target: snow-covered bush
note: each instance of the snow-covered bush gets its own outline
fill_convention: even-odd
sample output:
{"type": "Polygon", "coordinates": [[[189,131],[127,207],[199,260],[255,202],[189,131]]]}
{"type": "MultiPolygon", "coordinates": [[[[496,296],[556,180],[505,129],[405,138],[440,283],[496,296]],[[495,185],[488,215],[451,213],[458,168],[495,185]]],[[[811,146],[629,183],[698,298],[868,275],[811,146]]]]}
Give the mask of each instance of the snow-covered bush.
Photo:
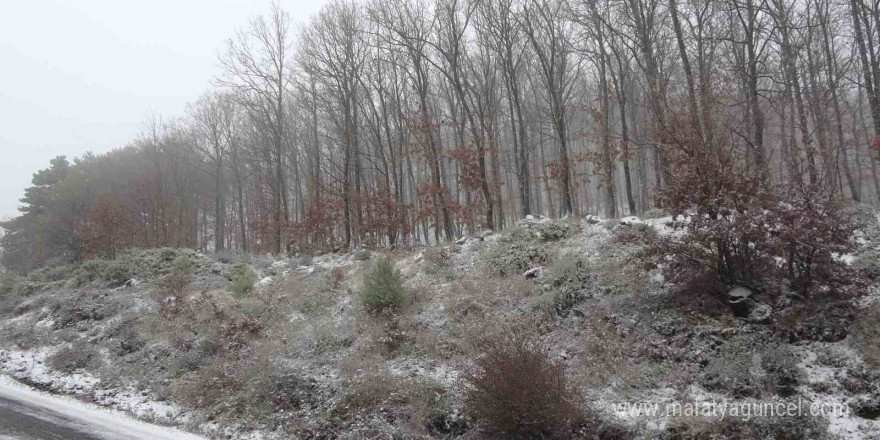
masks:
{"type": "Polygon", "coordinates": [[[763,379],[764,387],[769,391],[784,397],[788,397],[793,395],[797,392],[796,387],[803,381],[803,374],[799,366],[800,357],[791,346],[781,344],[767,349],[761,354],[761,365],[764,375],[763,379]]]}
{"type": "Polygon", "coordinates": [[[159,283],[159,292],[162,298],[173,296],[180,296],[186,287],[189,286],[193,279],[194,264],[185,256],[180,256],[174,259],[171,272],[163,277],[159,283]]]}
{"type": "Polygon", "coordinates": [[[451,270],[452,260],[452,252],[449,247],[436,246],[427,248],[422,251],[424,262],[422,266],[424,273],[438,277],[442,279],[451,280],[455,278],[455,273],[451,270]]]}
{"type": "Polygon", "coordinates": [[[237,296],[243,296],[253,290],[256,280],[257,275],[246,262],[240,260],[234,267],[232,271],[232,280],[230,284],[230,289],[233,294],[237,296]]]}
{"type": "Polygon", "coordinates": [[[94,366],[100,362],[100,354],[92,346],[84,344],[79,344],[74,346],[64,347],[48,358],[48,365],[54,369],[68,374],[94,366]]]}
{"type": "Polygon", "coordinates": [[[641,244],[645,245],[653,243],[658,236],[656,229],[650,225],[642,223],[627,225],[619,225],[613,229],[612,241],[616,243],[627,244],[641,244]]]}
{"type": "Polygon", "coordinates": [[[366,261],[370,259],[372,255],[370,251],[366,249],[359,249],[352,254],[352,259],[356,261],[366,261]]]}
{"type": "Polygon", "coordinates": [[[594,294],[596,289],[596,276],[590,269],[590,263],[586,258],[569,254],[558,260],[550,269],[547,278],[547,284],[554,293],[554,309],[559,315],[565,316],[569,310],[594,294]]]}
{"type": "Polygon", "coordinates": [[[641,217],[645,219],[654,219],[666,217],[670,215],[669,212],[662,209],[657,208],[653,208],[642,213],[641,217]]]}
{"type": "Polygon", "coordinates": [[[802,374],[798,364],[801,358],[789,345],[768,344],[756,336],[748,336],[735,336],[719,348],[718,354],[711,359],[699,378],[700,383],[709,390],[723,393],[736,397],[757,397],[777,395],[785,397],[793,395],[797,386],[801,383],[802,374]]]}
{"type": "Polygon", "coordinates": [[[520,275],[528,269],[538,266],[545,265],[551,260],[545,245],[528,229],[517,229],[509,233],[501,236],[496,243],[487,246],[485,250],[480,254],[480,262],[486,272],[490,274],[499,276],[520,275]]]}
{"type": "Polygon", "coordinates": [[[666,237],[650,247],[650,253],[663,265],[665,278],[674,282],[688,282],[710,272],[724,287],[739,285],[761,290],[785,281],[792,290],[807,294],[826,288],[836,289],[853,279],[851,272],[839,257],[854,250],[853,234],[857,224],[833,195],[818,188],[793,187],[772,192],[760,189],[758,183],[745,180],[731,186],[733,193],[710,199],[691,196],[690,185],[665,190],[665,195],[677,216],[673,226],[686,232],[680,238],[666,237]]]}
{"type": "Polygon", "coordinates": [[[129,280],[132,276],[132,269],[123,261],[113,261],[106,265],[101,275],[102,278],[110,282],[114,285],[120,285],[129,280]]]}

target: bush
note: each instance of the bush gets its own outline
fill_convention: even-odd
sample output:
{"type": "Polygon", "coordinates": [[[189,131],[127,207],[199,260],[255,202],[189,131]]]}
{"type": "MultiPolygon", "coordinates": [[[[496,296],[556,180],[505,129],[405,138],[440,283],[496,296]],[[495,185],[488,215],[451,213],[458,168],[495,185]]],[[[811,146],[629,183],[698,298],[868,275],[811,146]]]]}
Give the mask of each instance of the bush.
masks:
{"type": "Polygon", "coordinates": [[[69,281],[69,285],[75,288],[87,283],[95,280],[101,277],[107,264],[104,260],[97,259],[95,260],[89,260],[82,262],[79,266],[73,273],[69,281]]]}
{"type": "Polygon", "coordinates": [[[365,276],[361,293],[361,301],[365,309],[371,313],[379,313],[389,311],[393,311],[402,307],[405,301],[405,293],[403,277],[399,270],[395,269],[390,258],[386,256],[378,260],[371,271],[365,276]]]}
{"type": "Polygon", "coordinates": [[[854,320],[858,311],[850,299],[818,298],[812,301],[796,302],[791,306],[781,311],[774,323],[777,332],[787,338],[790,343],[805,341],[837,342],[845,339],[850,332],[854,320]]]}
{"type": "Polygon", "coordinates": [[[58,303],[55,306],[55,317],[53,327],[55,330],[73,326],[85,321],[100,321],[112,315],[114,311],[106,302],[107,296],[99,291],[83,291],[66,304],[58,303]]]}
{"type": "Polygon", "coordinates": [[[191,284],[193,277],[194,264],[191,260],[184,256],[179,256],[173,261],[171,273],[162,278],[159,284],[159,291],[163,297],[175,296],[180,296],[187,287],[191,284]]]}
{"type": "Polygon", "coordinates": [[[453,280],[456,274],[451,270],[452,262],[452,253],[449,247],[430,247],[422,250],[424,259],[423,268],[424,273],[442,278],[448,280],[453,280]]]}
{"type": "Polygon", "coordinates": [[[48,266],[40,271],[43,272],[45,280],[50,282],[68,280],[75,271],[75,265],[61,264],[48,266]]]}
{"type": "Polygon", "coordinates": [[[653,208],[642,213],[641,217],[645,219],[656,219],[670,216],[669,212],[659,208],[653,208]]]}
{"type": "Polygon", "coordinates": [[[18,278],[15,273],[10,271],[6,271],[0,275],[0,299],[10,296],[15,292],[16,286],[18,282],[18,278]]]}
{"type": "Polygon", "coordinates": [[[595,284],[596,280],[596,275],[590,272],[588,259],[573,255],[567,255],[551,267],[547,279],[547,284],[555,291],[554,306],[557,313],[562,316],[566,316],[570,309],[592,296],[596,288],[595,284]]]}
{"type": "Polygon", "coordinates": [[[207,410],[217,418],[246,416],[251,418],[283,423],[288,418],[294,416],[297,410],[316,407],[318,397],[318,385],[312,380],[271,360],[273,347],[265,347],[241,357],[218,357],[204,364],[207,356],[206,352],[193,350],[191,354],[177,361],[183,369],[196,371],[188,375],[182,375],[173,388],[176,398],[198,409],[207,410]]]}
{"type": "Polygon", "coordinates": [[[120,356],[122,356],[137,352],[146,346],[146,342],[132,327],[131,323],[129,322],[122,327],[116,336],[117,342],[115,349],[115,353],[120,356]]]}
{"type": "Polygon", "coordinates": [[[796,387],[802,382],[802,373],[799,367],[800,358],[796,352],[788,345],[781,345],[767,349],[761,354],[761,365],[765,375],[763,380],[765,388],[769,391],[784,397],[790,397],[796,393],[796,387]]]}
{"type": "Polygon", "coordinates": [[[106,265],[106,266],[100,276],[105,280],[110,282],[114,285],[121,285],[128,281],[132,276],[132,271],[129,266],[122,261],[117,260],[106,265]]]}
{"type": "Polygon", "coordinates": [[[175,273],[183,275],[192,275],[195,270],[195,264],[188,256],[183,255],[176,257],[173,262],[172,267],[172,273],[175,273]]]}
{"type": "Polygon", "coordinates": [[[54,369],[68,374],[76,372],[78,370],[86,369],[96,366],[100,361],[100,354],[92,347],[84,344],[80,344],[63,348],[48,358],[48,365],[54,369]]]}
{"type": "Polygon", "coordinates": [[[740,182],[729,189],[734,200],[722,198],[705,200],[698,196],[692,196],[689,184],[680,182],[666,190],[666,197],[678,198],[678,207],[673,213],[680,216],[672,224],[687,231],[680,239],[666,238],[651,247],[650,254],[663,263],[664,276],[672,282],[686,282],[710,273],[724,286],[747,286],[760,291],[766,286],[784,281],[801,294],[808,294],[824,288],[837,289],[853,279],[850,269],[835,256],[849,253],[854,249],[853,235],[856,224],[831,193],[815,187],[782,189],[777,195],[761,190],[756,182],[740,182]],[[688,215],[688,210],[696,207],[696,215],[688,215]]]}
{"type": "Polygon", "coordinates": [[[880,368],[880,304],[877,304],[867,310],[865,314],[857,318],[853,326],[853,341],[860,350],[865,362],[875,367],[880,368]]]}
{"type": "Polygon", "coordinates": [[[465,372],[466,390],[466,405],[470,415],[482,422],[490,435],[500,438],[515,439],[567,439],[586,422],[584,407],[575,388],[567,382],[563,365],[550,359],[546,347],[522,329],[508,329],[482,342],[483,355],[477,358],[473,367],[465,372]]]}
{"type": "Polygon", "coordinates": [[[565,221],[552,221],[550,222],[542,223],[533,228],[538,238],[545,242],[557,241],[572,236],[576,231],[571,222],[565,221]]]}
{"type": "Polygon", "coordinates": [[[761,391],[758,385],[756,373],[753,369],[753,347],[754,341],[743,338],[734,338],[722,346],[716,356],[712,357],[710,361],[698,378],[699,383],[709,391],[724,393],[734,397],[759,397],[761,391]]]}
{"type": "Polygon", "coordinates": [[[352,254],[352,259],[356,261],[366,261],[370,259],[372,255],[370,251],[366,249],[361,249],[356,251],[355,251],[353,255],[352,254]]]}
{"type": "Polygon", "coordinates": [[[568,220],[545,220],[539,221],[533,221],[525,220],[520,222],[520,227],[502,238],[504,241],[528,241],[551,242],[561,240],[569,237],[578,232],[580,225],[574,221],[568,220]]]}
{"type": "Polygon", "coordinates": [[[794,395],[796,387],[801,383],[802,375],[798,365],[800,359],[796,352],[788,345],[772,345],[761,348],[760,341],[753,337],[735,337],[721,347],[718,354],[709,363],[698,380],[707,390],[723,392],[735,397],[752,397],[757,398],[763,395],[776,395],[787,397],[794,395]]]}
{"type": "Polygon", "coordinates": [[[218,262],[225,264],[231,264],[235,259],[235,254],[230,251],[223,251],[215,254],[214,257],[218,262]]]}
{"type": "Polygon", "coordinates": [[[638,223],[630,225],[619,225],[613,229],[612,243],[633,244],[649,245],[655,242],[658,237],[658,233],[654,227],[650,225],[642,223],[638,223]]]}
{"type": "Polygon", "coordinates": [[[252,270],[248,264],[243,261],[241,261],[235,265],[232,271],[232,280],[230,285],[230,289],[233,294],[237,296],[243,296],[253,290],[256,280],[257,274],[252,270]]]}
{"type": "Polygon", "coordinates": [[[169,360],[168,369],[171,375],[175,377],[179,377],[188,372],[196,371],[206,362],[207,358],[206,354],[196,349],[192,349],[185,351],[177,351],[169,360]]]}
{"type": "Polygon", "coordinates": [[[517,242],[508,244],[502,242],[488,248],[483,257],[483,261],[485,268],[489,273],[500,276],[515,275],[519,275],[531,268],[548,263],[550,259],[546,250],[542,245],[517,242]]]}

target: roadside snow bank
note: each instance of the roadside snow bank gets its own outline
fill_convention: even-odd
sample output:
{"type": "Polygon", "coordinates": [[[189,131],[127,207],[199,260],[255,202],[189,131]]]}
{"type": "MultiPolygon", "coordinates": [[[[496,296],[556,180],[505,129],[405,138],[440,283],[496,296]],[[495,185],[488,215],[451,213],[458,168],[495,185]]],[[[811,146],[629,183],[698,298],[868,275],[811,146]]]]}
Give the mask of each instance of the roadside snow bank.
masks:
{"type": "Polygon", "coordinates": [[[125,413],[109,410],[92,404],[88,404],[68,397],[63,397],[46,394],[20,384],[5,376],[0,376],[0,396],[23,404],[27,406],[42,409],[65,417],[77,423],[77,426],[86,428],[97,437],[109,439],[152,440],[207,440],[204,438],[175,429],[146,423],[128,417],[125,413]]]}
{"type": "Polygon", "coordinates": [[[160,402],[152,399],[149,392],[138,390],[132,385],[122,387],[102,388],[100,379],[86,372],[65,373],[51,369],[46,364],[46,359],[55,351],[47,348],[31,351],[0,350],[0,373],[4,373],[19,381],[33,386],[39,389],[59,394],[79,396],[90,396],[91,400],[100,406],[125,411],[141,419],[164,423],[184,424],[189,420],[189,416],[179,406],[166,402],[160,402]]]}

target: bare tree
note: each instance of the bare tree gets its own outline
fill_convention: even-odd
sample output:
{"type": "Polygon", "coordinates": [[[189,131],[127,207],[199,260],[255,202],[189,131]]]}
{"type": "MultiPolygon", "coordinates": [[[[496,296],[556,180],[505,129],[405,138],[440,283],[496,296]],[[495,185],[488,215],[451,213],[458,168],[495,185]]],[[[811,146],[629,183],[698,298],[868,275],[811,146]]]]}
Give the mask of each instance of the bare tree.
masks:
{"type": "Polygon", "coordinates": [[[284,161],[285,100],[292,77],[290,68],[291,42],[289,16],[275,3],[269,17],[259,17],[252,20],[249,27],[238,32],[235,37],[228,41],[226,50],[220,57],[220,62],[224,69],[224,75],[216,81],[220,86],[234,90],[243,105],[248,107],[252,115],[260,117],[271,133],[271,165],[273,169],[272,190],[273,252],[278,255],[282,250],[282,232],[287,214],[283,208],[286,204],[284,189],[285,184],[284,161]]]}

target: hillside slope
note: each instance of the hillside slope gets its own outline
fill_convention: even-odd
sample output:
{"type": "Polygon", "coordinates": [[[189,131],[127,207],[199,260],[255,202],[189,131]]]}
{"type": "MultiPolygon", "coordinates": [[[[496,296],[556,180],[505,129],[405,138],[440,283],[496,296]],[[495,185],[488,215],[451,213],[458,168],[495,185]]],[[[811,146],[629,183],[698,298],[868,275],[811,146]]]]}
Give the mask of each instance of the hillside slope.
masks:
{"type": "MultiPolygon", "coordinates": [[[[359,301],[363,278],[378,257],[373,251],[274,259],[266,256],[204,255],[185,250],[130,251],[113,262],[95,261],[43,269],[22,280],[3,282],[8,290],[0,309],[0,370],[29,385],[130,412],[142,419],[223,438],[455,438],[486,438],[485,424],[467,407],[468,379],[488,340],[505,332],[521,332],[538,341],[549,359],[560,365],[602,427],[591,434],[627,438],[705,439],[716,438],[880,439],[880,377],[876,328],[880,321],[880,298],[874,285],[858,300],[828,298],[808,301],[781,297],[759,298],[773,309],[770,317],[737,318],[721,298],[696,286],[674,286],[637,256],[656,234],[675,235],[664,219],[607,221],[590,218],[581,221],[530,219],[504,233],[465,238],[450,246],[397,250],[390,253],[405,280],[406,302],[395,314],[367,314],[359,301]],[[801,408],[785,416],[746,414],[741,409],[780,404],[801,408]]],[[[865,269],[876,261],[872,239],[864,234],[861,254],[844,257],[865,269]]]]}

